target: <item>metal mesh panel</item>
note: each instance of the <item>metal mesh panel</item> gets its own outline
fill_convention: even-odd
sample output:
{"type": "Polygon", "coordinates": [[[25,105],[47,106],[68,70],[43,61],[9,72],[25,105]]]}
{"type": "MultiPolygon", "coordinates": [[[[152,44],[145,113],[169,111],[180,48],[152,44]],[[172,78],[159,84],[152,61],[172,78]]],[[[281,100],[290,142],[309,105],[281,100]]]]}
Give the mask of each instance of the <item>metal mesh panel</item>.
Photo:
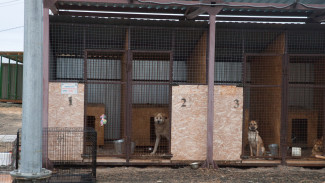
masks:
{"type": "Polygon", "coordinates": [[[174,37],[173,60],[173,82],[183,84],[206,84],[206,73],[208,56],[207,53],[207,48],[208,42],[207,44],[208,35],[206,30],[202,29],[176,29],[174,32],[174,37]]]}
{"type": "Polygon", "coordinates": [[[215,84],[230,85],[234,85],[241,84],[242,80],[242,67],[243,55],[242,57],[243,49],[243,31],[221,30],[216,30],[216,47],[215,54],[216,52],[215,61],[215,75],[214,80],[215,84]]]}
{"type": "Polygon", "coordinates": [[[322,154],[322,150],[314,154],[312,150],[317,139],[321,139],[323,135],[324,113],[325,95],[324,97],[325,87],[324,73],[325,65],[325,56],[305,56],[293,56],[289,57],[289,83],[288,106],[288,120],[287,143],[290,148],[288,155],[290,157],[309,157],[322,154]],[[294,151],[298,148],[299,154],[294,151]]]}
{"type": "Polygon", "coordinates": [[[289,31],[287,35],[288,37],[288,53],[293,54],[324,54],[325,46],[325,32],[323,31],[289,31]]]}
{"type": "MultiPolygon", "coordinates": [[[[51,182],[95,182],[96,176],[96,164],[97,152],[96,148],[97,140],[97,136],[96,131],[92,128],[43,128],[43,143],[46,143],[47,148],[44,153],[46,157],[43,159],[46,159],[45,168],[52,170],[52,176],[46,181],[51,182]]],[[[21,140],[22,132],[20,128],[17,133],[17,137],[18,141],[16,149],[20,149],[21,145],[21,140]]],[[[18,163],[20,159],[20,151],[16,151],[16,169],[18,169],[18,163]]]]}
{"type": "MultiPolygon", "coordinates": [[[[278,148],[280,144],[281,110],[281,101],[282,65],[282,56],[261,56],[246,56],[245,68],[246,70],[244,90],[244,117],[244,142],[245,145],[243,155],[250,155],[250,150],[249,145],[251,142],[247,139],[250,132],[249,127],[250,120],[257,120],[258,126],[257,130],[264,144],[266,151],[264,155],[271,151],[270,144],[277,144],[278,148]]],[[[254,142],[257,138],[250,140],[254,142]]],[[[273,156],[279,156],[278,152],[276,155],[273,156]]]]}
{"type": "Polygon", "coordinates": [[[131,31],[130,35],[131,49],[134,50],[171,50],[172,46],[172,31],[171,29],[157,28],[150,28],[132,27],[130,31],[131,31]]]}
{"type": "MultiPolygon", "coordinates": [[[[99,144],[98,155],[121,155],[125,152],[118,151],[114,145],[114,141],[123,139],[124,135],[126,115],[125,107],[126,91],[126,52],[106,51],[87,51],[86,74],[86,87],[87,115],[98,115],[94,117],[99,119],[100,115],[105,114],[107,122],[104,126],[104,132],[99,133],[101,127],[98,127],[97,131],[100,139],[105,139],[105,143],[99,144]],[[92,105],[94,109],[87,108],[92,105]]],[[[95,123],[99,123],[101,121],[96,119],[95,123]]],[[[99,124],[95,124],[95,126],[99,126],[99,124]]],[[[119,144],[121,149],[122,144],[119,144]]]]}
{"type": "Polygon", "coordinates": [[[285,33],[284,32],[272,30],[273,31],[266,31],[268,30],[262,31],[246,30],[245,32],[244,30],[244,35],[245,53],[283,53],[284,51],[284,37],[285,33]]]}
{"type": "Polygon", "coordinates": [[[50,27],[50,80],[78,81],[82,80],[83,76],[83,66],[84,44],[84,31],[85,31],[84,27],[79,25],[57,24],[51,24],[50,27]]]}
{"type": "MultiPolygon", "coordinates": [[[[170,88],[169,83],[171,79],[170,67],[171,61],[171,57],[169,52],[134,52],[132,58],[132,131],[132,140],[135,144],[135,149],[130,148],[134,156],[142,156],[144,157],[153,151],[156,139],[155,130],[156,125],[153,118],[157,113],[163,113],[168,121],[170,118],[169,106],[170,100],[170,88]]],[[[169,153],[169,146],[170,142],[162,135],[162,139],[158,145],[157,155],[163,153],[169,153]]],[[[170,129],[170,123],[163,123],[163,128],[170,129]]],[[[168,130],[168,135],[170,135],[170,130],[168,130]]]]}

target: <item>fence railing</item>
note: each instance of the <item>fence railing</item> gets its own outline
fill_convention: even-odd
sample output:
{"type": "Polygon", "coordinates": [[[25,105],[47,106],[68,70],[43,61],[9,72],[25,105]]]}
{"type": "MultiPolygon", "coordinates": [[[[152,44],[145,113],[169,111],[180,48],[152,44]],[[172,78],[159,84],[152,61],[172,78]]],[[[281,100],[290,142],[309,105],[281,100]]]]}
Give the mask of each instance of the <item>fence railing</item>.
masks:
{"type": "MultiPolygon", "coordinates": [[[[96,177],[96,167],[97,145],[97,135],[96,131],[92,128],[43,128],[43,146],[46,148],[43,148],[43,157],[45,154],[45,158],[46,162],[43,162],[45,168],[52,170],[53,174],[49,181],[52,182],[65,182],[69,181],[86,182],[94,182],[96,177]]],[[[16,168],[20,167],[19,166],[20,151],[21,141],[21,130],[18,130],[17,137],[16,149],[18,149],[16,157],[16,168]]]]}

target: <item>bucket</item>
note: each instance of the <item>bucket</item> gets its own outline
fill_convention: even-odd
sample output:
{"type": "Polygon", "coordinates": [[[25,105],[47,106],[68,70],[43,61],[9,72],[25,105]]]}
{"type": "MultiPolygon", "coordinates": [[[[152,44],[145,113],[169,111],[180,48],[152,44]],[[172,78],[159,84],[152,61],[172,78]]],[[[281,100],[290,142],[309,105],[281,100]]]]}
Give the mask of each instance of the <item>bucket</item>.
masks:
{"type": "MultiPolygon", "coordinates": [[[[124,139],[121,139],[113,141],[114,142],[114,146],[116,153],[116,154],[120,155],[125,153],[125,150],[124,139]]],[[[134,152],[135,146],[135,142],[131,142],[131,154],[135,153],[134,152]]]]}
{"type": "Polygon", "coordinates": [[[271,155],[275,157],[278,156],[278,144],[272,144],[268,145],[271,155]]]}
{"type": "Polygon", "coordinates": [[[301,156],[301,148],[299,147],[292,147],[292,156],[301,156]]]}

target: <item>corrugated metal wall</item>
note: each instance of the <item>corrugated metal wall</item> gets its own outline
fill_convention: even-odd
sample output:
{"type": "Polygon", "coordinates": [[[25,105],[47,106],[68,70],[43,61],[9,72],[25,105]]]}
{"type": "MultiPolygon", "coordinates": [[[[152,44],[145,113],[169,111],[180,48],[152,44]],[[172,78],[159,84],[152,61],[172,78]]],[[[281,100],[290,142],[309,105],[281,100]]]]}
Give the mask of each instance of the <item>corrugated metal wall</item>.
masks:
{"type": "Polygon", "coordinates": [[[9,64],[3,63],[2,66],[2,96],[0,96],[0,99],[20,100],[22,99],[22,93],[23,75],[23,65],[19,64],[18,65],[14,64],[10,64],[10,74],[9,71],[9,64]],[[16,79],[17,76],[17,81],[16,79]]]}

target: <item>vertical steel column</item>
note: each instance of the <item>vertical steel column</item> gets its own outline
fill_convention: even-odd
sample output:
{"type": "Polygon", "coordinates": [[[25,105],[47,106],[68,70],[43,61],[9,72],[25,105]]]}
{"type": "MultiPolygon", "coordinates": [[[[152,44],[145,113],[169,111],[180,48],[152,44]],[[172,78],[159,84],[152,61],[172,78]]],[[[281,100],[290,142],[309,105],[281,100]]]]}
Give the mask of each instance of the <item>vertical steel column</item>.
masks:
{"type": "Polygon", "coordinates": [[[7,88],[8,86],[7,91],[7,99],[8,99],[12,98],[10,97],[11,95],[11,70],[10,66],[11,62],[11,59],[9,59],[8,66],[8,79],[7,88]]]}
{"type": "Polygon", "coordinates": [[[18,54],[16,57],[16,65],[15,80],[15,100],[17,100],[17,90],[18,76],[18,54]]]}
{"type": "Polygon", "coordinates": [[[22,128],[22,136],[21,165],[17,171],[10,172],[14,179],[22,179],[22,181],[31,182],[40,182],[51,175],[51,171],[42,169],[42,109],[43,85],[42,81],[43,75],[43,58],[42,53],[43,39],[43,29],[42,25],[43,9],[43,1],[37,0],[29,0],[24,2],[24,52],[23,89],[23,101],[22,128]]]}
{"type": "Polygon", "coordinates": [[[2,78],[3,80],[2,75],[3,69],[2,62],[2,58],[4,57],[0,56],[0,99],[4,99],[2,97],[2,78]]]}
{"type": "MultiPolygon", "coordinates": [[[[47,129],[48,125],[48,121],[49,95],[49,9],[48,4],[44,3],[43,8],[43,106],[42,115],[43,113],[42,122],[42,127],[43,129],[47,129]]],[[[42,157],[43,167],[47,167],[47,141],[47,135],[46,134],[43,138],[43,145],[42,149],[43,149],[42,157]]]]}

